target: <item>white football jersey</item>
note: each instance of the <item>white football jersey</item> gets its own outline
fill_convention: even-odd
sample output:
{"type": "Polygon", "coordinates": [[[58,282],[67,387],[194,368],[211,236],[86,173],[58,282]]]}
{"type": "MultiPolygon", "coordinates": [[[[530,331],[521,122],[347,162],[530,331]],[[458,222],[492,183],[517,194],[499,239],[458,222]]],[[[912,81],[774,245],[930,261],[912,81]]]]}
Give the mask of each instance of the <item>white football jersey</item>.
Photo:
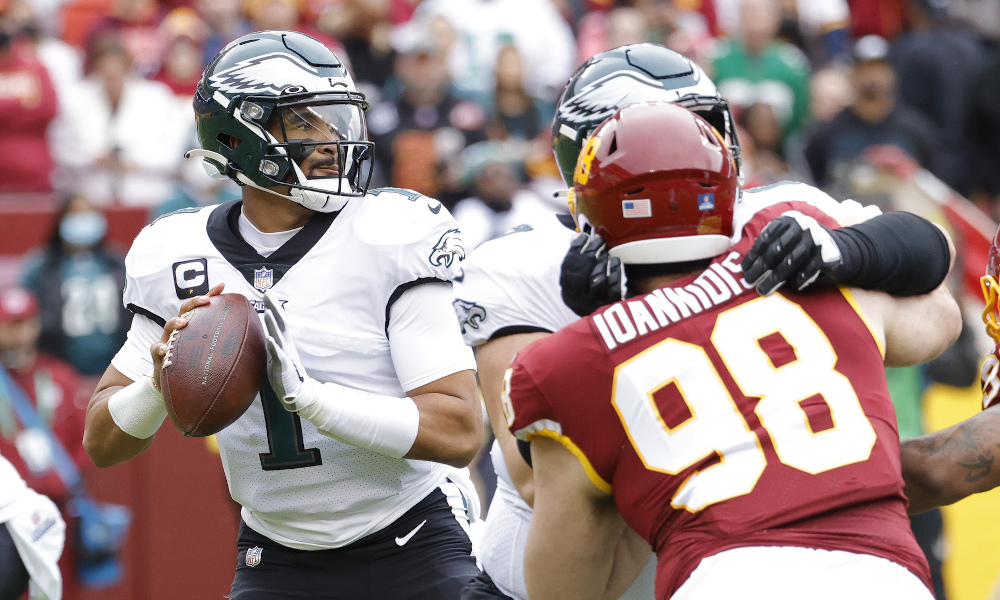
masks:
{"type": "Polygon", "coordinates": [[[58,600],[62,595],[62,580],[58,563],[65,541],[65,524],[56,505],[48,498],[28,487],[9,460],[0,455],[0,527],[6,527],[21,560],[30,577],[30,599],[35,600],[58,600]]]}
{"type": "MultiPolygon", "coordinates": [[[[452,281],[464,256],[457,224],[439,202],[406,190],[382,189],[350,201],[340,213],[316,214],[296,235],[265,259],[235,233],[242,203],[235,202],[169,215],[151,223],[137,237],[126,259],[127,281],[123,303],[160,324],[177,315],[183,301],[225,281],[225,292],[242,294],[263,313],[262,293],[268,289],[283,303],[288,328],[304,367],[312,378],[382,395],[403,397],[407,391],[456,372],[475,368],[473,357],[454,330],[453,344],[430,343],[394,360],[390,352],[390,307],[406,290],[425,282],[452,281]]],[[[219,448],[231,494],[243,506],[242,517],[249,527],[286,546],[309,550],[341,547],[389,525],[445,480],[466,478],[465,471],[432,462],[393,458],[324,436],[309,422],[286,410],[265,381],[262,392],[242,418],[218,434],[219,448]]],[[[111,364],[134,380],[149,373],[149,340],[130,340],[111,364]]]]}
{"type": "Polygon", "coordinates": [[[4,523],[24,510],[24,499],[30,492],[22,478],[10,462],[0,455],[0,523],[4,523]]]}
{"type": "Polygon", "coordinates": [[[875,205],[864,206],[853,200],[838,201],[819,189],[809,185],[797,182],[784,181],[775,184],[744,190],[734,209],[733,228],[734,226],[733,244],[741,240],[743,228],[756,212],[766,207],[785,202],[805,202],[821,210],[843,225],[851,225],[868,219],[881,213],[880,209],[875,205]]]}
{"type": "Polygon", "coordinates": [[[575,231],[572,219],[568,216],[553,213],[550,218],[531,225],[519,225],[500,236],[479,246],[462,265],[462,275],[455,285],[454,305],[466,344],[474,347],[486,342],[496,334],[536,331],[553,332],[578,319],[577,315],[563,304],[559,282],[560,267],[575,231]]]}

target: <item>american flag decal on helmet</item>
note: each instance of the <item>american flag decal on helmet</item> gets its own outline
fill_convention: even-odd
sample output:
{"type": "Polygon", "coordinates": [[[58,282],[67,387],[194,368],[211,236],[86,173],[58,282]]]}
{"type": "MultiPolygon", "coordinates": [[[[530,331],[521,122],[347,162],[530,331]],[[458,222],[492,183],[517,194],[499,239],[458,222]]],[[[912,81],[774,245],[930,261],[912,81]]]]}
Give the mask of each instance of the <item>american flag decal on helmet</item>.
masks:
{"type": "Polygon", "coordinates": [[[639,199],[635,200],[626,200],[622,201],[622,213],[624,218],[644,218],[652,216],[651,205],[651,201],[648,199],[639,199]]]}

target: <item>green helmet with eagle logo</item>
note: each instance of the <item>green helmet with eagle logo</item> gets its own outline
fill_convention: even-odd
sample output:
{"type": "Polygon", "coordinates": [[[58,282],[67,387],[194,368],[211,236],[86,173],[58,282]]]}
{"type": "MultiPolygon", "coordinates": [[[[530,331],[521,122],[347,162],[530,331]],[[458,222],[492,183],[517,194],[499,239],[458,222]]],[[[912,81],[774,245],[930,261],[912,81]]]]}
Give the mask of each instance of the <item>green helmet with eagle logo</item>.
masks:
{"type": "Polygon", "coordinates": [[[343,62],[325,45],[308,35],[291,31],[259,31],[240,37],[223,48],[206,67],[193,100],[201,149],[189,151],[187,156],[203,158],[211,175],[231,178],[239,184],[260,188],[320,212],[339,211],[350,198],[366,195],[373,164],[373,143],[368,140],[365,112],[368,106],[363,95],[358,92],[343,62]],[[315,151],[323,155],[323,176],[307,177],[301,166],[315,151]],[[287,185],[288,194],[275,190],[287,185]]]}
{"type": "MultiPolygon", "coordinates": [[[[676,103],[702,117],[724,137],[738,168],[740,147],[735,123],[727,102],[719,94],[715,85],[697,64],[675,51],[654,43],[640,43],[618,47],[596,54],[579,67],[567,84],[558,103],[552,127],[552,148],[564,182],[571,187],[578,157],[586,139],[602,122],[620,109],[633,104],[663,101],[676,103]]],[[[669,136],[664,136],[663,144],[670,144],[669,136]]]]}

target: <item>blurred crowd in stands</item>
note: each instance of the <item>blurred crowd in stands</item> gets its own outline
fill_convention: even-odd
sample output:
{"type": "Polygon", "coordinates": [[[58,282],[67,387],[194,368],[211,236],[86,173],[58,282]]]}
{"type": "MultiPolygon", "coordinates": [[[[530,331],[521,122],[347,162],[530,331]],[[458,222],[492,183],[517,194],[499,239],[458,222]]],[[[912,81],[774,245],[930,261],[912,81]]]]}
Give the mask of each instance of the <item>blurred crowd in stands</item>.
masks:
{"type": "Polygon", "coordinates": [[[208,178],[197,161],[184,161],[183,152],[196,145],[191,97],[206,62],[229,40],[256,29],[297,29],[319,38],[345,60],[371,105],[367,120],[378,156],[375,185],[411,188],[437,198],[455,210],[471,247],[535,213],[565,209],[552,193],[561,186],[549,150],[549,124],[559,91],[578,63],[602,49],[640,41],[659,42],[694,59],[714,78],[739,115],[749,186],[793,179],[814,183],[845,198],[860,160],[923,167],[995,217],[1000,213],[1000,115],[991,88],[1000,84],[1000,4],[985,0],[0,0],[0,204],[9,193],[42,192],[82,195],[96,205],[146,206],[152,217],[180,207],[209,204],[236,197],[232,184],[208,178]]]}

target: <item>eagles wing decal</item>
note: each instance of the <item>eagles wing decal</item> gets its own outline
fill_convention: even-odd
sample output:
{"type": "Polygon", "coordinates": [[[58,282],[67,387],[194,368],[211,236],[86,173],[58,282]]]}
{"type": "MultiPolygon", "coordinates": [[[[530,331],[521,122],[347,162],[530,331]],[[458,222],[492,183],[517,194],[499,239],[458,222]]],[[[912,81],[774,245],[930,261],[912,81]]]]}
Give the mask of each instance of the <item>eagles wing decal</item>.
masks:
{"type": "Polygon", "coordinates": [[[481,323],[487,319],[487,312],[485,308],[473,302],[461,299],[454,299],[453,306],[459,321],[463,336],[467,333],[467,328],[478,329],[481,323]]]}
{"type": "Polygon", "coordinates": [[[288,87],[298,86],[307,91],[318,91],[318,84],[326,83],[325,78],[319,78],[317,70],[289,55],[275,52],[241,61],[231,68],[221,71],[210,77],[210,81],[223,92],[252,94],[267,93],[279,94],[288,87]]]}
{"type": "Polygon", "coordinates": [[[665,90],[661,82],[630,72],[614,72],[586,86],[559,107],[559,119],[573,127],[590,122],[600,122],[614,114],[619,108],[640,102],[669,101],[675,100],[678,96],[676,90],[665,90]]]}
{"type": "Polygon", "coordinates": [[[446,268],[451,267],[453,263],[464,260],[465,256],[465,252],[460,235],[459,229],[453,228],[445,232],[434,246],[428,259],[431,265],[446,268]]]}

